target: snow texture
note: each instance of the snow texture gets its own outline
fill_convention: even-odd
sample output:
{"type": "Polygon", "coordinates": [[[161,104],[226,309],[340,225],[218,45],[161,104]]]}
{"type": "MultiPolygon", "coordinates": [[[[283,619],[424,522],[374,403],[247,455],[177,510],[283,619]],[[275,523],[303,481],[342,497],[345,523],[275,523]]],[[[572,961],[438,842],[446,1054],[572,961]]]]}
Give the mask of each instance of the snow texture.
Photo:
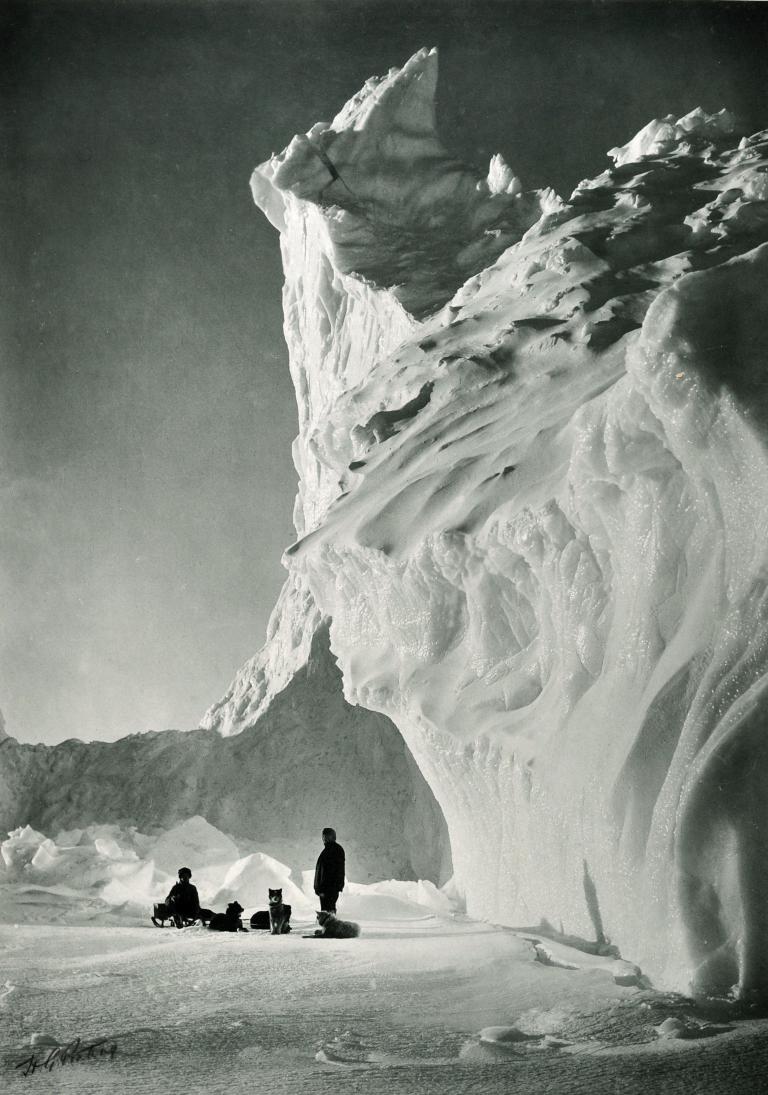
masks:
{"type": "Polygon", "coordinates": [[[415,921],[368,921],[359,939],[307,942],[298,931],[277,938],[264,931],[230,935],[195,929],[157,931],[151,927],[0,925],[5,987],[0,989],[0,1066],[21,1091],[28,1084],[61,1095],[134,1095],[268,1092],[283,1095],[309,1090],[418,1095],[506,1094],[549,1095],[663,1092],[667,1095],[740,1095],[764,1090],[767,1020],[740,1020],[734,1004],[713,1014],[684,999],[618,986],[601,970],[546,967],[535,961],[529,944],[507,931],[429,916],[415,921]],[[104,1046],[103,1052],[73,1056],[81,1046],[104,1046]]]}
{"type": "Polygon", "coordinates": [[[285,275],[285,330],[299,409],[297,543],[286,555],[292,585],[331,621],[331,641],[348,701],[390,716],[401,732],[447,819],[456,876],[471,915],[508,925],[558,922],[565,933],[610,940],[659,985],[760,995],[768,992],[768,833],[765,717],[768,658],[768,475],[764,349],[768,271],[767,134],[740,140],[728,112],[659,119],[613,155],[614,164],[564,201],[549,191],[530,193],[497,156],[483,179],[445,154],[435,133],[436,53],[423,50],[382,79],[371,79],[330,124],[319,123],[254,172],[253,197],[280,232],[285,275]]]}

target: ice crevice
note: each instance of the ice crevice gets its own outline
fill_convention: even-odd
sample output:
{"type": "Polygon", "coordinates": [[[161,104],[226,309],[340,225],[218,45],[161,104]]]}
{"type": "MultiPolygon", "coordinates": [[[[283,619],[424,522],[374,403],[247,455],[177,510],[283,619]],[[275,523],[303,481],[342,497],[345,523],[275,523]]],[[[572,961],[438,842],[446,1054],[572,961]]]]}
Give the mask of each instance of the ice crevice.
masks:
{"type": "Polygon", "coordinates": [[[600,931],[662,988],[761,995],[768,993],[768,838],[766,736],[768,661],[768,459],[764,342],[768,310],[767,136],[742,137],[728,112],[658,119],[612,156],[614,163],[564,201],[549,191],[529,192],[499,159],[484,178],[444,153],[435,129],[436,52],[421,50],[400,69],[368,82],[331,123],[319,123],[254,172],[253,197],[280,232],[285,274],[285,329],[299,408],[297,542],[284,556],[292,581],[327,618],[347,700],[393,719],[440,804],[449,829],[456,876],[471,915],[510,925],[548,920],[583,938],[600,931]],[[600,915],[599,929],[583,887],[586,862],[600,915]]]}

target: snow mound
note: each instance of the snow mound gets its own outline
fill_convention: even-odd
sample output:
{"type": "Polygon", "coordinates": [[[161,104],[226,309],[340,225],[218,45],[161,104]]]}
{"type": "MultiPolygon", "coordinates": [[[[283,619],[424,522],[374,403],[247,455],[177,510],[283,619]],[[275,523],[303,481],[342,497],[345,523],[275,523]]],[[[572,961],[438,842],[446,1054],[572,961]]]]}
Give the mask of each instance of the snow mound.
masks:
{"type": "Polygon", "coordinates": [[[481,1029],[478,1033],[479,1040],[494,1043],[515,1043],[523,1041],[530,1037],[515,1027],[507,1026],[493,1026],[481,1029]]]}
{"type": "Polygon", "coordinates": [[[7,871],[16,873],[32,862],[38,850],[46,839],[44,835],[33,829],[28,825],[16,829],[9,833],[7,838],[0,846],[0,854],[7,871]]]}
{"type": "Polygon", "coordinates": [[[427,880],[421,880],[414,882],[395,880],[388,880],[370,884],[348,883],[345,890],[344,911],[364,918],[373,919],[377,917],[387,918],[408,913],[413,914],[414,907],[423,915],[424,910],[441,915],[450,915],[454,910],[454,905],[445,893],[427,880]]]}
{"type": "MultiPolygon", "coordinates": [[[[449,916],[457,911],[457,902],[449,885],[440,889],[428,880],[408,881],[391,879],[369,884],[361,884],[348,881],[340,898],[339,908],[342,916],[349,916],[365,920],[391,920],[419,918],[429,914],[449,916]]],[[[318,899],[313,891],[314,871],[304,871],[301,876],[304,894],[314,910],[318,909],[318,899]]]]}
{"type": "Polygon", "coordinates": [[[0,873],[0,885],[6,896],[22,893],[37,895],[44,916],[46,902],[64,916],[79,913],[86,909],[120,907],[134,915],[145,915],[152,903],[163,898],[174,880],[170,874],[157,869],[153,860],[144,858],[153,838],[115,825],[93,825],[84,830],[61,831],[54,840],[26,826],[12,832],[2,846],[5,870],[0,873]]]}
{"type": "Polygon", "coordinates": [[[120,858],[133,853],[140,858],[145,857],[153,843],[153,838],[139,832],[135,826],[123,826],[112,823],[93,823],[85,827],[68,830],[59,830],[52,839],[59,846],[88,846],[92,844],[111,858],[120,858]]]}
{"type": "MultiPolygon", "coordinates": [[[[95,895],[111,905],[129,902],[140,904],[158,898],[169,877],[155,871],[154,863],[141,860],[130,844],[136,842],[134,834],[115,827],[94,826],[87,830],[58,834],[56,841],[26,826],[14,831],[2,845],[6,872],[0,875],[0,883],[15,883],[55,890],[64,887],[68,892],[95,895]],[[107,828],[110,835],[93,836],[107,828]],[[65,843],[66,838],[77,838],[77,843],[65,843]]],[[[146,839],[139,836],[138,843],[146,844],[146,839]]]]}
{"type": "Polygon", "coordinates": [[[265,853],[254,853],[243,858],[231,865],[213,899],[214,907],[224,907],[235,899],[248,911],[257,908],[266,909],[268,901],[268,889],[281,888],[283,892],[283,900],[292,906],[292,916],[312,916],[314,907],[301,890],[290,878],[291,869],[265,853]]]}
{"type": "Polygon", "coordinates": [[[157,873],[153,861],[141,863],[128,862],[113,866],[110,879],[100,892],[101,899],[111,906],[138,906],[145,911],[156,901],[165,896],[170,887],[167,876],[157,873]]]}

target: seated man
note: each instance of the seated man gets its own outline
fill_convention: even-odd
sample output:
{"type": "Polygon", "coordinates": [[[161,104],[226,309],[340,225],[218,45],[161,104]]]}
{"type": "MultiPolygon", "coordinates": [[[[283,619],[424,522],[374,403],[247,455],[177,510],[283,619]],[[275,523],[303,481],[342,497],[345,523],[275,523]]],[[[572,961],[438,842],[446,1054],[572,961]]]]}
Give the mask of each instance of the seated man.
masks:
{"type": "Polygon", "coordinates": [[[178,872],[179,881],[172,888],[165,903],[169,912],[175,923],[177,928],[181,927],[184,920],[191,920],[202,918],[197,888],[190,881],[192,873],[188,867],[181,867],[178,872]]]}

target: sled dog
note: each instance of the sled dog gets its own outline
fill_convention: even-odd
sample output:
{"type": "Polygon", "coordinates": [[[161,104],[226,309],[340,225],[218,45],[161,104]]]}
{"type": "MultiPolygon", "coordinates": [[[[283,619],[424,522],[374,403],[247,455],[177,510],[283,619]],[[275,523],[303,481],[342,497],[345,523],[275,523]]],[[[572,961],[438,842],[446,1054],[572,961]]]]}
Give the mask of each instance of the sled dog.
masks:
{"type": "Polygon", "coordinates": [[[357,923],[341,920],[332,913],[327,911],[317,911],[317,921],[320,926],[315,932],[315,937],[338,938],[351,938],[359,936],[360,928],[357,923]]]}
{"type": "Polygon", "coordinates": [[[282,888],[278,889],[270,889],[268,890],[269,916],[270,930],[272,934],[283,934],[291,931],[290,923],[291,909],[290,905],[283,903],[282,896],[282,888]]]}
{"type": "Polygon", "coordinates": [[[210,930],[231,932],[246,931],[242,923],[241,916],[243,909],[241,905],[236,901],[228,904],[226,912],[222,913],[214,913],[211,918],[208,926],[210,930]]]}

